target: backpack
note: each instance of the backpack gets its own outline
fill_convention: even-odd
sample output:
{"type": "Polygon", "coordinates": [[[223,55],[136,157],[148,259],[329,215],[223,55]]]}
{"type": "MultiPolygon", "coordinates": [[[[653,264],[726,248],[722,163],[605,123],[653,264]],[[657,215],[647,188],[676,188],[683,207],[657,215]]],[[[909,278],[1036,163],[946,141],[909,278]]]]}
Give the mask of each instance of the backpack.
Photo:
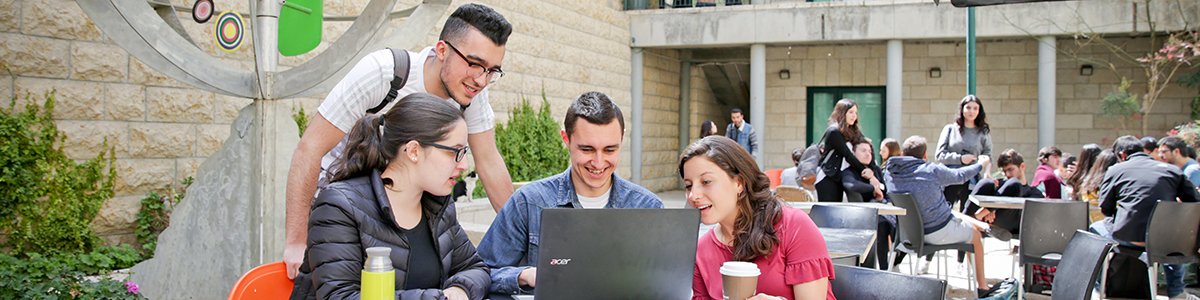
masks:
{"type": "Polygon", "coordinates": [[[390,89],[388,93],[380,104],[366,111],[367,113],[372,114],[379,112],[397,97],[399,88],[400,90],[406,83],[410,66],[410,58],[407,50],[399,50],[388,48],[393,55],[394,63],[394,77],[390,84],[390,89]]]}

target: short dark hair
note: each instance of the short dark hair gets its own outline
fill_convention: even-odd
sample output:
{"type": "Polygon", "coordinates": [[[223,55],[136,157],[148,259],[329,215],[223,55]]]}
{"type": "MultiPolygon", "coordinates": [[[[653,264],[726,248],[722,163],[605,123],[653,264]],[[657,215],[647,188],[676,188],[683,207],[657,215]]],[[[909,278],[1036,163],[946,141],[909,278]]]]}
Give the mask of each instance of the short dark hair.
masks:
{"type": "Polygon", "coordinates": [[[743,114],[743,111],[739,108],[734,108],[730,110],[730,114],[736,113],[741,114],[743,114]]]}
{"type": "Polygon", "coordinates": [[[1190,153],[1190,148],[1187,144],[1182,138],[1175,136],[1168,136],[1158,141],[1158,147],[1166,147],[1170,150],[1179,150],[1182,156],[1186,156],[1190,153]]]}
{"type": "Polygon", "coordinates": [[[508,38],[512,31],[512,26],[503,16],[488,6],[474,3],[468,3],[457,8],[446,21],[439,36],[439,40],[456,40],[467,32],[467,28],[475,28],[497,45],[502,46],[506,44],[508,38]]]}
{"type": "Polygon", "coordinates": [[[1138,139],[1130,135],[1120,137],[1115,140],[1112,149],[1117,155],[1123,154],[1127,157],[1137,153],[1144,152],[1144,147],[1142,142],[1138,139]]]}
{"type": "Polygon", "coordinates": [[[806,149],[798,147],[794,149],[793,150],[791,154],[791,155],[794,165],[798,166],[799,163],[802,158],[803,153],[806,149]]]}
{"type": "Polygon", "coordinates": [[[591,124],[602,125],[610,124],[614,119],[619,122],[622,133],[624,132],[625,126],[622,113],[619,107],[613,102],[609,96],[599,92],[592,91],[580,95],[571,105],[568,109],[563,123],[568,137],[573,134],[577,120],[581,117],[591,124]]]}
{"type": "Polygon", "coordinates": [[[1023,157],[1014,149],[1009,149],[1005,150],[998,155],[996,160],[998,168],[1003,168],[1009,165],[1013,165],[1018,166],[1024,163],[1023,157]]]}
{"type": "Polygon", "coordinates": [[[915,135],[911,136],[905,140],[902,146],[902,152],[904,156],[909,156],[917,158],[923,158],[927,151],[927,142],[925,138],[920,136],[915,135]]]}
{"type": "Polygon", "coordinates": [[[1057,156],[1062,157],[1062,151],[1054,146],[1047,146],[1040,149],[1038,153],[1038,158],[1040,163],[1045,164],[1051,156],[1057,156]]]}
{"type": "Polygon", "coordinates": [[[1156,150],[1159,144],[1158,143],[1154,137],[1150,136],[1146,136],[1141,139],[1142,145],[1144,151],[1152,151],[1156,150]]]}

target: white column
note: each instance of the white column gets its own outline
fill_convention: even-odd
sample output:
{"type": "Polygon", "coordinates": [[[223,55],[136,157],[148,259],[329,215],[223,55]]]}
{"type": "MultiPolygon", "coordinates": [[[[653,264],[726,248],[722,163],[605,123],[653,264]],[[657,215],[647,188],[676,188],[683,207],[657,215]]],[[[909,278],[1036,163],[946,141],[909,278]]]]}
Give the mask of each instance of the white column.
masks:
{"type": "Polygon", "coordinates": [[[631,124],[632,131],[631,136],[631,160],[630,164],[631,168],[631,180],[635,183],[642,184],[642,175],[643,127],[643,93],[644,49],[640,48],[633,48],[631,60],[631,103],[632,101],[631,113],[632,117],[631,124]]]}
{"type": "Polygon", "coordinates": [[[750,119],[756,131],[756,142],[759,148],[755,157],[757,163],[762,169],[766,169],[763,157],[767,146],[764,142],[767,131],[767,125],[765,103],[765,44],[755,44],[751,45],[750,66],[750,119]]]}
{"type": "Polygon", "coordinates": [[[690,96],[691,62],[685,60],[680,62],[680,80],[679,87],[680,91],[679,104],[679,152],[684,151],[691,141],[690,132],[698,132],[698,130],[692,128],[690,121],[691,114],[690,103],[690,96]]]}
{"type": "Polygon", "coordinates": [[[903,127],[902,112],[902,91],[903,85],[902,81],[903,49],[903,42],[900,40],[889,40],[887,43],[887,66],[886,97],[886,117],[885,121],[886,133],[886,137],[894,138],[898,140],[903,140],[902,131],[903,127]]]}
{"type": "Polygon", "coordinates": [[[1039,148],[1048,146],[1055,145],[1056,87],[1056,39],[1052,36],[1039,37],[1038,56],[1038,100],[1037,104],[1038,112],[1038,131],[1037,135],[1039,148]]]}

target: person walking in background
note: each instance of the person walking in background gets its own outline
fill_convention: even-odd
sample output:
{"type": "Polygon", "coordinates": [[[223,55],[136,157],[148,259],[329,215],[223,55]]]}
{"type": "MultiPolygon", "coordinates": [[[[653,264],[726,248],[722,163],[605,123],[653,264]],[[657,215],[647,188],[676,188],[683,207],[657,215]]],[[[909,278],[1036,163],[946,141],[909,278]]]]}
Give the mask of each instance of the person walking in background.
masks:
{"type": "Polygon", "coordinates": [[[1040,149],[1038,155],[1039,165],[1035,173],[1034,178],[1030,185],[1042,190],[1046,198],[1051,199],[1062,199],[1062,180],[1054,173],[1061,165],[1062,152],[1057,148],[1053,146],[1048,146],[1040,149]]]}
{"type": "MultiPolygon", "coordinates": [[[[957,168],[974,164],[980,155],[991,155],[992,141],[984,107],[979,98],[974,95],[967,95],[961,99],[958,106],[957,115],[953,123],[945,125],[939,136],[935,157],[936,161],[952,168],[957,168]]],[[[952,209],[956,203],[961,204],[965,202],[972,185],[977,180],[973,178],[966,182],[945,187],[944,196],[952,209]]]]}
{"type": "Polygon", "coordinates": [[[755,263],[762,274],[757,281],[757,295],[749,299],[835,299],[830,282],[835,279],[834,266],[826,248],[825,241],[817,227],[804,211],[784,204],[769,189],[770,181],[747,152],[731,140],[721,137],[708,137],[692,143],[681,155],[678,170],[685,187],[688,204],[700,210],[700,223],[717,225],[698,239],[692,289],[694,300],[722,299],[722,276],[719,270],[726,261],[741,261],[755,263]]]}
{"type": "Polygon", "coordinates": [[[819,202],[842,202],[844,189],[841,182],[841,172],[846,171],[857,174],[868,168],[856,159],[852,150],[852,145],[864,138],[858,126],[858,109],[856,103],[850,99],[842,99],[837,102],[828,120],[829,126],[825,131],[820,147],[822,155],[820,163],[820,170],[817,175],[816,182],[817,197],[819,202]]]}
{"type": "Polygon", "coordinates": [[[1098,144],[1088,144],[1083,146],[1077,157],[1078,157],[1074,171],[1064,178],[1065,185],[1069,187],[1071,199],[1084,200],[1080,192],[1082,183],[1088,173],[1094,164],[1098,155],[1102,151],[1098,144]]]}
{"type": "Polygon", "coordinates": [[[735,108],[730,111],[731,121],[727,126],[725,136],[735,141],[754,156],[757,156],[759,151],[756,136],[757,134],[753,126],[744,120],[744,116],[742,110],[738,108],[735,108]]]}
{"type": "Polygon", "coordinates": [[[698,137],[701,138],[713,135],[717,135],[718,133],[717,125],[712,120],[706,120],[701,123],[700,132],[698,137]]]}

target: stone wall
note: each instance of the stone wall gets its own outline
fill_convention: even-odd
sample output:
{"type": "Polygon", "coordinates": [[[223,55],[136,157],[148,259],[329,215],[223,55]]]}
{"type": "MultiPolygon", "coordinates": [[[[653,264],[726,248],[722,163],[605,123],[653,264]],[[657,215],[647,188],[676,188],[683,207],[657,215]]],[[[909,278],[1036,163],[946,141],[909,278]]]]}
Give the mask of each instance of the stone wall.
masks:
{"type": "MultiPolygon", "coordinates": [[[[73,0],[0,0],[0,75],[0,96],[23,98],[31,94],[35,100],[48,90],[58,91],[56,120],[67,137],[63,147],[73,159],[94,157],[105,138],[115,147],[117,171],[116,196],[105,204],[93,226],[110,243],[135,243],[133,232],[139,201],[148,192],[163,188],[195,174],[201,162],[220,148],[239,109],[253,101],[194,89],[149,68],[117,46],[96,27],[73,0]]],[[[509,111],[523,96],[535,101],[544,89],[556,118],[561,118],[570,102],[584,91],[600,91],[612,96],[625,111],[630,111],[630,59],[628,18],[620,9],[621,1],[494,1],[479,1],[500,11],[514,26],[504,66],[507,75],[490,90],[499,123],[507,120],[509,111]]],[[[195,24],[188,13],[178,13],[181,23],[198,47],[232,65],[252,69],[252,36],[237,52],[227,53],[216,49],[212,35],[212,23],[195,24]]],[[[327,22],[322,42],[313,53],[280,59],[281,70],[296,65],[324,50],[349,27],[350,22],[327,22]]],[[[368,0],[325,1],[326,16],[357,15],[368,0]]],[[[325,94],[321,92],[285,101],[312,113],[325,94]]],[[[453,1],[438,24],[419,45],[432,45],[440,31],[440,25],[456,7],[469,1],[453,1]]],[[[247,1],[219,2],[217,9],[248,12],[247,1]]],[[[629,177],[629,154],[626,150],[619,174],[629,177]]],[[[392,20],[385,30],[402,30],[399,20],[392,20]]],[[[191,7],[193,0],[170,0],[175,5],[191,7]]],[[[420,1],[402,0],[396,7],[404,8],[420,1]]]]}

